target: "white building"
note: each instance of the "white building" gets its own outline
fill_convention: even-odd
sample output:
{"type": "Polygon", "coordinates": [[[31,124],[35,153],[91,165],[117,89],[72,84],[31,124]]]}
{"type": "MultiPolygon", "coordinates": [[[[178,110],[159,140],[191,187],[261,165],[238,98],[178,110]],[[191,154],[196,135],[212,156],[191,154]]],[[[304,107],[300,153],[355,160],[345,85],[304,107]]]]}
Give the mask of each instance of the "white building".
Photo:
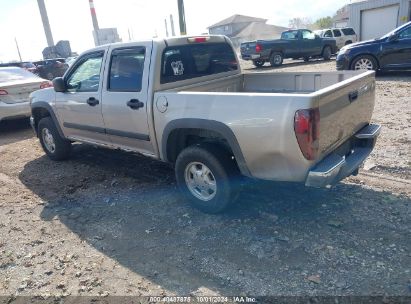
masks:
{"type": "Polygon", "coordinates": [[[354,29],[359,36],[360,40],[367,40],[380,37],[401,25],[407,22],[411,19],[411,0],[369,0],[367,1],[361,1],[350,4],[349,11],[349,23],[354,29]]]}

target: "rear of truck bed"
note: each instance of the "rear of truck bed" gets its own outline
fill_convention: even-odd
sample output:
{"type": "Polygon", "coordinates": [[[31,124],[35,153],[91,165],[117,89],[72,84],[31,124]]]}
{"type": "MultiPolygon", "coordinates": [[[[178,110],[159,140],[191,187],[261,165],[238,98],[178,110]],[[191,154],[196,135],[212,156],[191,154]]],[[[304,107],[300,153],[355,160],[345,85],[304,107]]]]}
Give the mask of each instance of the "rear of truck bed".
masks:
{"type": "MultiPolygon", "coordinates": [[[[210,125],[215,122],[225,125],[233,132],[242,155],[236,159],[245,162],[239,166],[243,174],[257,178],[270,180],[304,182],[310,186],[323,186],[336,182],[336,170],[341,168],[346,160],[354,157],[357,166],[347,171],[345,175],[352,174],[371,151],[376,137],[379,131],[378,127],[369,127],[375,101],[375,83],[374,72],[353,72],[291,73],[257,73],[241,74],[161,92],[155,93],[155,100],[167,101],[168,108],[164,113],[154,112],[156,130],[165,130],[169,122],[181,119],[208,120],[210,125]],[[361,149],[361,156],[357,152],[353,157],[355,145],[368,146],[367,151],[361,149]],[[320,175],[324,170],[326,176],[331,169],[333,176],[321,179],[311,177],[320,175]],[[360,137],[367,138],[368,143],[362,142],[360,137]]],[[[160,146],[166,144],[161,142],[164,139],[160,131],[158,139],[160,146]]]]}

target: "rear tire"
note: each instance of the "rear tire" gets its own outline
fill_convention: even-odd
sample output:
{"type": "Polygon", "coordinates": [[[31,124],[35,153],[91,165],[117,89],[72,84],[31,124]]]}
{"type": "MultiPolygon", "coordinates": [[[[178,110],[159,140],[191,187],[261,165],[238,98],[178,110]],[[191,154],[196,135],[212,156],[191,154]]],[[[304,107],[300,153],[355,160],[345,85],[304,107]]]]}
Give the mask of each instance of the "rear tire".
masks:
{"type": "Polygon", "coordinates": [[[230,154],[221,147],[210,144],[203,144],[188,147],[183,150],[177,158],[175,166],[175,172],[178,186],[185,198],[187,198],[194,207],[206,213],[215,214],[223,212],[231,204],[235,197],[235,193],[232,181],[237,172],[235,163],[230,154]]]}
{"type": "Polygon", "coordinates": [[[282,65],[283,61],[283,55],[279,52],[273,52],[270,57],[270,63],[272,67],[277,67],[282,65]]]}
{"type": "Polygon", "coordinates": [[[38,131],[39,139],[43,149],[49,158],[56,161],[64,160],[68,158],[70,154],[71,150],[71,142],[61,137],[51,117],[46,117],[41,119],[38,125],[38,131]]]}
{"type": "Polygon", "coordinates": [[[259,68],[263,66],[265,62],[262,60],[254,60],[253,63],[255,67],[259,68]]]}
{"type": "Polygon", "coordinates": [[[330,46],[325,46],[323,50],[322,56],[325,61],[329,61],[331,59],[332,51],[330,46]]]}

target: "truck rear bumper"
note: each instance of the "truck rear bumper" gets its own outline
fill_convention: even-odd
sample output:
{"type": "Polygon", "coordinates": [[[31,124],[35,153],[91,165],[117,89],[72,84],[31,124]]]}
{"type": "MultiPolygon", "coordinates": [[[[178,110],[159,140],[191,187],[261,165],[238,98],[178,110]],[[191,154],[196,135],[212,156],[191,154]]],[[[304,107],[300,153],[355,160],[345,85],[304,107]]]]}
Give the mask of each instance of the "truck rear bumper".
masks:
{"type": "Polygon", "coordinates": [[[350,176],[356,171],[369,155],[373,149],[377,138],[380,133],[381,126],[376,124],[370,124],[365,127],[355,134],[353,140],[354,140],[354,144],[349,155],[340,156],[336,153],[332,153],[329,155],[308,172],[308,176],[305,182],[305,185],[311,187],[323,187],[335,184],[346,177],[350,176]]]}

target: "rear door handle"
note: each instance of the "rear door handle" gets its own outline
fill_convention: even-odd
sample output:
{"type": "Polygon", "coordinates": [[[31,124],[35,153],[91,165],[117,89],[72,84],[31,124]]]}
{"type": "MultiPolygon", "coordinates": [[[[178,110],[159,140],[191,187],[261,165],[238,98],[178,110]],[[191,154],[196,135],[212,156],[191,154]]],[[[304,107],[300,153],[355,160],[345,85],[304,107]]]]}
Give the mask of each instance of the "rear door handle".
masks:
{"type": "Polygon", "coordinates": [[[144,107],[144,103],[139,101],[138,99],[132,99],[127,102],[127,106],[134,110],[138,110],[140,108],[144,107]]]}
{"type": "Polygon", "coordinates": [[[91,97],[87,99],[87,104],[89,104],[91,106],[95,106],[99,104],[99,100],[95,99],[97,98],[91,97]]]}

